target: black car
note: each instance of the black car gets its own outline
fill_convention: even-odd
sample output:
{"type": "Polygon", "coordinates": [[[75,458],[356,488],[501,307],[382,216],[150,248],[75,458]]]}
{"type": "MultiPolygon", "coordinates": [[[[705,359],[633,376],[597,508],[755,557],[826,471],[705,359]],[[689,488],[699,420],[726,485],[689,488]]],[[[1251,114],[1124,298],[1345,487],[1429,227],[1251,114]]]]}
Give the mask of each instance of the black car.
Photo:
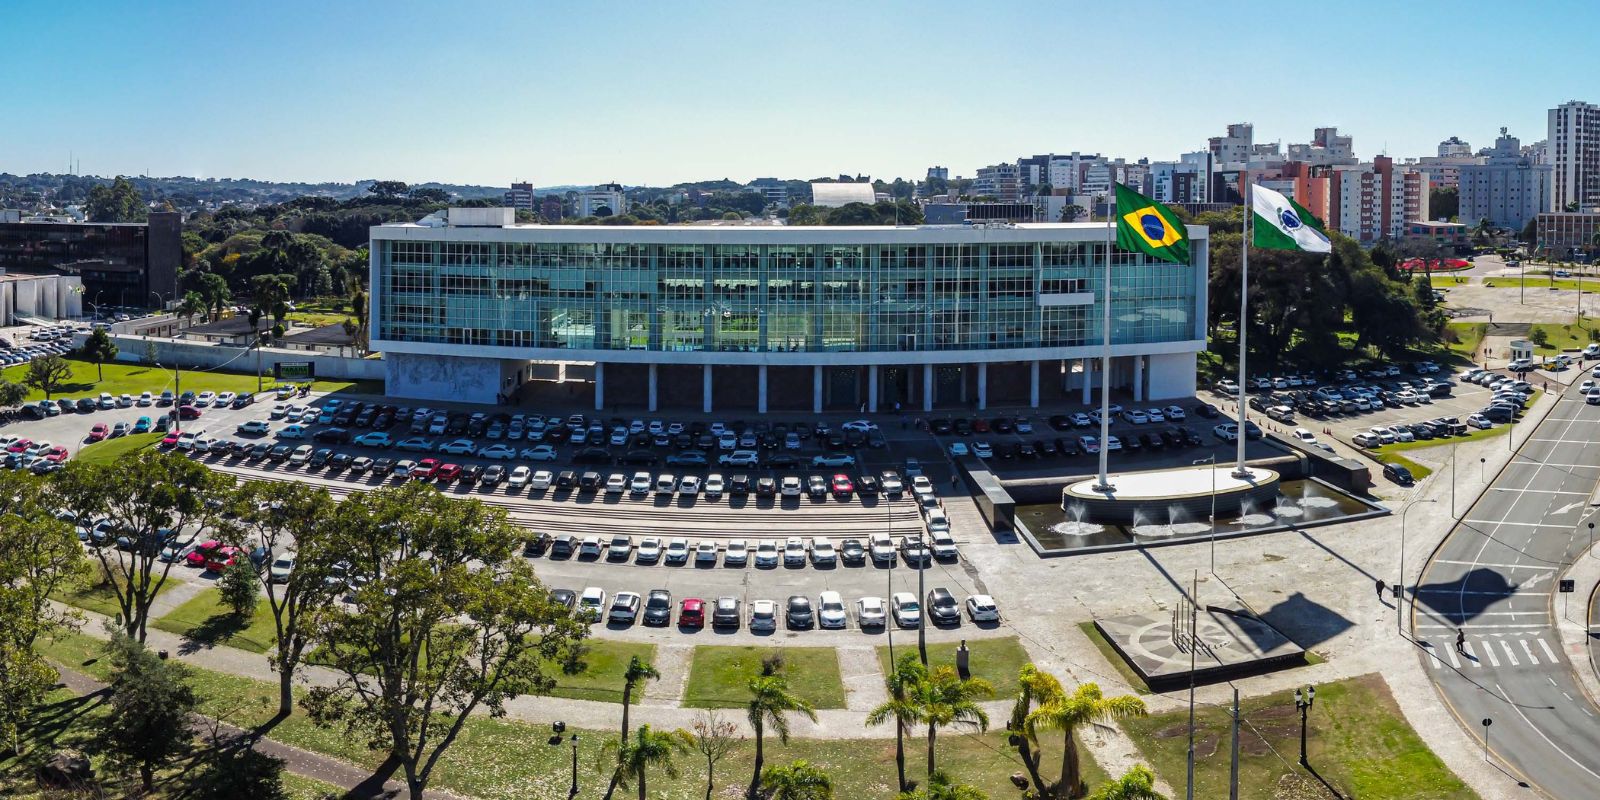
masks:
{"type": "Polygon", "coordinates": [[[876,496],[880,490],[880,485],[878,479],[870,474],[862,474],[854,483],[855,489],[858,493],[864,496],[876,496]]]}
{"type": "Polygon", "coordinates": [[[570,489],[576,484],[577,476],[575,472],[571,470],[562,470],[556,477],[554,484],[555,487],[561,489],[570,489]]]}
{"type": "Polygon", "coordinates": [[[551,534],[547,533],[538,533],[527,540],[524,546],[523,555],[529,557],[535,557],[544,554],[549,548],[553,538],[551,534]]]}
{"type": "Polygon", "coordinates": [[[262,442],[255,444],[249,449],[247,457],[252,461],[259,461],[267,456],[273,447],[271,443],[262,442]]]}
{"type": "Polygon", "coordinates": [[[601,476],[598,472],[592,471],[585,471],[578,479],[578,487],[580,492],[587,493],[593,493],[601,486],[602,480],[601,476]]]}
{"type": "Polygon", "coordinates": [[[777,493],[777,483],[772,477],[761,477],[756,481],[755,488],[755,493],[757,497],[775,497],[777,493]]]}
{"type": "Polygon", "coordinates": [[[1388,479],[1398,484],[1405,485],[1411,485],[1414,481],[1413,477],[1409,470],[1404,466],[1392,463],[1385,463],[1383,467],[1383,476],[1388,479]]]}
{"type": "Polygon", "coordinates": [[[243,441],[235,441],[231,443],[230,451],[230,455],[236,458],[243,458],[248,457],[250,453],[257,444],[243,441]]]}
{"type": "Polygon", "coordinates": [[[1153,436],[1146,431],[1138,436],[1138,440],[1142,447],[1151,450],[1161,450],[1165,448],[1165,443],[1159,435],[1153,436]]]}
{"type": "Polygon", "coordinates": [[[826,478],[820,475],[808,475],[806,483],[806,492],[812,499],[816,500],[825,499],[829,493],[829,484],[826,478]]]}
{"type": "Polygon", "coordinates": [[[1076,443],[1070,440],[1065,438],[1057,438],[1054,442],[1060,454],[1065,457],[1078,457],[1081,453],[1076,443]]]}
{"type": "Polygon", "coordinates": [[[608,465],[612,463],[612,458],[609,450],[597,447],[588,447],[580,450],[573,458],[573,464],[585,464],[608,465]]]}
{"type": "Polygon", "coordinates": [[[387,457],[381,457],[374,460],[371,470],[374,474],[381,475],[388,475],[392,472],[396,462],[393,458],[387,457]]]}
{"type": "Polygon", "coordinates": [[[75,407],[76,413],[87,413],[95,411],[98,407],[97,400],[90,398],[83,398],[76,401],[75,407]]]}
{"type": "Polygon", "coordinates": [[[777,454],[768,458],[766,462],[766,466],[773,469],[792,469],[800,466],[800,459],[795,456],[787,454],[777,454]]]}
{"type": "Polygon", "coordinates": [[[577,597],[576,593],[568,589],[554,589],[551,593],[552,599],[557,603],[566,607],[569,611],[575,608],[577,597]]]}
{"type": "Polygon", "coordinates": [[[1037,458],[1038,454],[1036,449],[1032,443],[1028,442],[1020,442],[1015,446],[1017,454],[1019,458],[1031,460],[1037,458]]]}
{"type": "Polygon", "coordinates": [[[741,622],[740,600],[730,596],[718,597],[713,604],[712,625],[715,628],[731,627],[736,628],[740,626],[741,622]]]}
{"type": "Polygon", "coordinates": [[[1051,441],[1042,439],[1033,441],[1033,446],[1041,457],[1054,457],[1058,455],[1058,448],[1051,441]]]}
{"type": "Polygon", "coordinates": [[[991,430],[996,433],[1002,434],[1011,433],[1014,429],[1011,419],[1007,417],[998,417],[991,421],[991,430]]]}
{"type": "Polygon", "coordinates": [[[653,589],[648,592],[645,602],[642,620],[645,625],[665,626],[670,624],[672,604],[671,593],[665,589],[653,589]]]}
{"type": "Polygon", "coordinates": [[[339,444],[348,443],[350,436],[347,429],[336,427],[331,427],[318,430],[312,437],[313,441],[321,443],[339,444]]]}
{"type": "Polygon", "coordinates": [[[337,453],[329,460],[330,468],[336,471],[348,468],[353,460],[352,456],[346,453],[337,453]]]}
{"type": "Polygon", "coordinates": [[[864,563],[866,556],[866,550],[859,539],[849,538],[842,541],[840,545],[839,555],[844,564],[851,565],[864,563]]]}
{"type": "Polygon", "coordinates": [[[951,434],[953,430],[953,426],[950,420],[942,419],[937,419],[932,421],[929,425],[931,432],[937,435],[947,435],[951,434]]]}
{"type": "Polygon", "coordinates": [[[294,448],[288,444],[279,444],[272,446],[267,455],[269,460],[277,462],[283,462],[294,448]]]}
{"type": "Polygon", "coordinates": [[[1129,435],[1121,438],[1121,441],[1124,452],[1133,453],[1141,452],[1143,446],[1137,437],[1129,435]]]}
{"type": "Polygon", "coordinates": [[[946,589],[941,587],[930,590],[927,596],[927,612],[931,620],[937,624],[945,624],[960,623],[960,609],[953,595],[946,589]]]}
{"type": "Polygon", "coordinates": [[[563,533],[555,535],[549,546],[550,558],[571,558],[576,550],[575,538],[570,534],[563,533]]]}
{"type": "Polygon", "coordinates": [[[1064,415],[1059,414],[1048,417],[1048,423],[1055,431],[1065,431],[1072,428],[1070,417],[1064,415]]]}
{"type": "MultiPolygon", "coordinates": [[[[495,486],[502,482],[506,475],[506,471],[505,467],[499,464],[494,464],[482,470],[481,476],[473,476],[481,485],[488,486],[495,486]]],[[[477,469],[475,464],[468,469],[477,469]]],[[[466,475],[464,472],[462,480],[466,480],[466,475]]]]}
{"type": "Polygon", "coordinates": [[[463,466],[457,478],[458,482],[462,484],[469,485],[477,483],[484,472],[484,466],[476,464],[471,464],[463,466]]]}
{"type": "Polygon", "coordinates": [[[242,392],[235,397],[231,404],[231,408],[238,409],[243,408],[254,403],[255,395],[250,392],[242,392]]]}
{"type": "Polygon", "coordinates": [[[729,478],[726,490],[730,496],[743,496],[748,494],[751,489],[751,482],[748,476],[744,474],[735,474],[729,478]]]}
{"type": "Polygon", "coordinates": [[[311,456],[308,463],[309,468],[318,468],[326,465],[332,456],[332,451],[327,448],[322,448],[316,450],[311,456]]]}
{"type": "Polygon", "coordinates": [[[1193,408],[1193,412],[1203,418],[1212,419],[1219,417],[1220,413],[1216,407],[1208,403],[1202,403],[1197,405],[1193,408]]]}
{"type": "Polygon", "coordinates": [[[786,605],[786,616],[788,627],[809,629],[814,625],[815,615],[810,599],[802,595],[793,595],[788,598],[786,605]]]}

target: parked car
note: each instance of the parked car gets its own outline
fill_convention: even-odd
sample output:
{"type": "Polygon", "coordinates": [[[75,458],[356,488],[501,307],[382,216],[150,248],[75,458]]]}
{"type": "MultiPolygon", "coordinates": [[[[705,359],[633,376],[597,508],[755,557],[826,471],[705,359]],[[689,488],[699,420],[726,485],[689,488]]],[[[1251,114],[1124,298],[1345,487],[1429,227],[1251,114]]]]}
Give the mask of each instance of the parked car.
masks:
{"type": "Polygon", "coordinates": [[[991,596],[984,594],[977,594],[968,596],[965,605],[969,619],[973,622],[999,622],[999,614],[996,602],[991,596]]]}
{"type": "Polygon", "coordinates": [[[920,606],[915,595],[907,592],[898,592],[893,594],[890,604],[896,623],[904,628],[915,628],[919,626],[921,621],[921,611],[920,606]]]}

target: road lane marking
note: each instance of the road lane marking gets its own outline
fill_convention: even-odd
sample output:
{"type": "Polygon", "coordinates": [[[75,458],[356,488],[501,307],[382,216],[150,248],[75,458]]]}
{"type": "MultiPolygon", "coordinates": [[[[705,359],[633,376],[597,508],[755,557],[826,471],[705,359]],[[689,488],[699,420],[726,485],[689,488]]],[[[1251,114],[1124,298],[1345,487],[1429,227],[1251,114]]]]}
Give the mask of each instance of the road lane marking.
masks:
{"type": "Polygon", "coordinates": [[[1456,651],[1454,647],[1444,650],[1452,667],[1458,670],[1460,669],[1460,662],[1457,657],[1456,651]]]}
{"type": "Polygon", "coordinates": [[[1545,528],[1554,528],[1568,530],[1573,527],[1570,525],[1552,524],[1548,523],[1518,522],[1503,520],[1497,521],[1468,519],[1463,522],[1469,524],[1492,526],[1505,526],[1522,527],[1545,528]]]}
{"type": "Polygon", "coordinates": [[[1442,669],[1443,663],[1436,653],[1437,648],[1429,641],[1425,640],[1418,641],[1422,646],[1427,654],[1429,662],[1434,669],[1442,669]]]}
{"type": "Polygon", "coordinates": [[[1489,662],[1491,667],[1498,668],[1500,665],[1499,661],[1494,652],[1493,642],[1484,641],[1484,645],[1485,655],[1489,662]]]}
{"type": "Polygon", "coordinates": [[[1475,668],[1482,668],[1480,658],[1475,654],[1470,641],[1464,641],[1462,646],[1465,654],[1468,658],[1468,662],[1475,668]]]}
{"type": "MultiPolygon", "coordinates": [[[[1458,560],[1435,559],[1434,563],[1505,569],[1525,569],[1555,571],[1558,567],[1527,564],[1512,564],[1462,561],[1458,560]]],[[[1572,526],[1548,526],[1569,528],[1572,526]]]]}
{"type": "MultiPolygon", "coordinates": [[[[1517,703],[1512,702],[1507,705],[1542,739],[1551,747],[1560,753],[1575,765],[1599,781],[1600,775],[1591,770],[1558,746],[1537,726],[1523,713],[1517,703]]],[[[1497,683],[1496,688],[1503,698],[1508,696],[1497,683]]],[[[1590,713],[1580,705],[1577,706],[1587,714],[1590,713]]]]}
{"type": "MultiPolygon", "coordinates": [[[[1508,642],[1502,640],[1499,643],[1502,647],[1507,658],[1513,667],[1520,666],[1520,662],[1518,661],[1514,652],[1508,642]]],[[[1492,642],[1490,648],[1492,651],[1492,642]]]]}
{"type": "Polygon", "coordinates": [[[1541,489],[1514,489],[1507,487],[1491,487],[1490,491],[1500,491],[1518,493],[1527,493],[1550,494],[1580,496],[1588,497],[1590,493],[1573,491],[1541,489]]]}
{"type": "Polygon", "coordinates": [[[1423,628],[1436,628],[1454,631],[1462,627],[1470,627],[1473,631],[1492,630],[1548,630],[1550,626],[1548,623],[1510,624],[1472,624],[1467,626],[1437,623],[1421,623],[1416,627],[1423,628]]]}
{"type": "Polygon", "coordinates": [[[1551,662],[1554,663],[1558,661],[1557,657],[1554,652],[1544,639],[1540,638],[1537,641],[1548,657],[1551,662]]]}
{"type": "Polygon", "coordinates": [[[1520,639],[1519,641],[1524,652],[1530,662],[1530,664],[1536,666],[1540,663],[1535,656],[1527,639],[1520,639]]]}

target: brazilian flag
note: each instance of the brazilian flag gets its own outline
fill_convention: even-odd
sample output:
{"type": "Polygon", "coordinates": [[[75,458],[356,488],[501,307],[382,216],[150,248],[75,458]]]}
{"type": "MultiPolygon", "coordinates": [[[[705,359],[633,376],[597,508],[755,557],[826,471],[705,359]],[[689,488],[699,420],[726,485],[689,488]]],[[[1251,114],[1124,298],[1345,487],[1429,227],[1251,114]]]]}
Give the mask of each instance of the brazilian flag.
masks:
{"type": "Polygon", "coordinates": [[[1117,182],[1116,187],[1117,246],[1125,250],[1137,252],[1178,264],[1188,264],[1190,257],[1188,236],[1181,220],[1166,207],[1117,182]]]}

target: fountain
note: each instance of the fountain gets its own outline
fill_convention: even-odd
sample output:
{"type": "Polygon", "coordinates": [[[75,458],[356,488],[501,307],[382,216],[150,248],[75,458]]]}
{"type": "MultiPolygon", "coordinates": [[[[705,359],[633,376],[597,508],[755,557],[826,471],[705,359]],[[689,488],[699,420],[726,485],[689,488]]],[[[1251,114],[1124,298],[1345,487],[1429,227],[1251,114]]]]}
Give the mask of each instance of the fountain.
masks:
{"type": "Polygon", "coordinates": [[[1275,470],[1253,466],[1245,477],[1236,477],[1231,466],[1203,464],[1199,466],[1110,475],[1111,488],[1100,488],[1098,479],[1090,478],[1067,485],[1062,491],[1062,509],[1082,504],[1092,521],[1138,525],[1160,525],[1156,520],[1166,517],[1168,528],[1172,523],[1175,511],[1196,518],[1208,517],[1214,507],[1218,516],[1233,516],[1245,501],[1254,500],[1259,505],[1277,497],[1280,475],[1275,470]]]}

